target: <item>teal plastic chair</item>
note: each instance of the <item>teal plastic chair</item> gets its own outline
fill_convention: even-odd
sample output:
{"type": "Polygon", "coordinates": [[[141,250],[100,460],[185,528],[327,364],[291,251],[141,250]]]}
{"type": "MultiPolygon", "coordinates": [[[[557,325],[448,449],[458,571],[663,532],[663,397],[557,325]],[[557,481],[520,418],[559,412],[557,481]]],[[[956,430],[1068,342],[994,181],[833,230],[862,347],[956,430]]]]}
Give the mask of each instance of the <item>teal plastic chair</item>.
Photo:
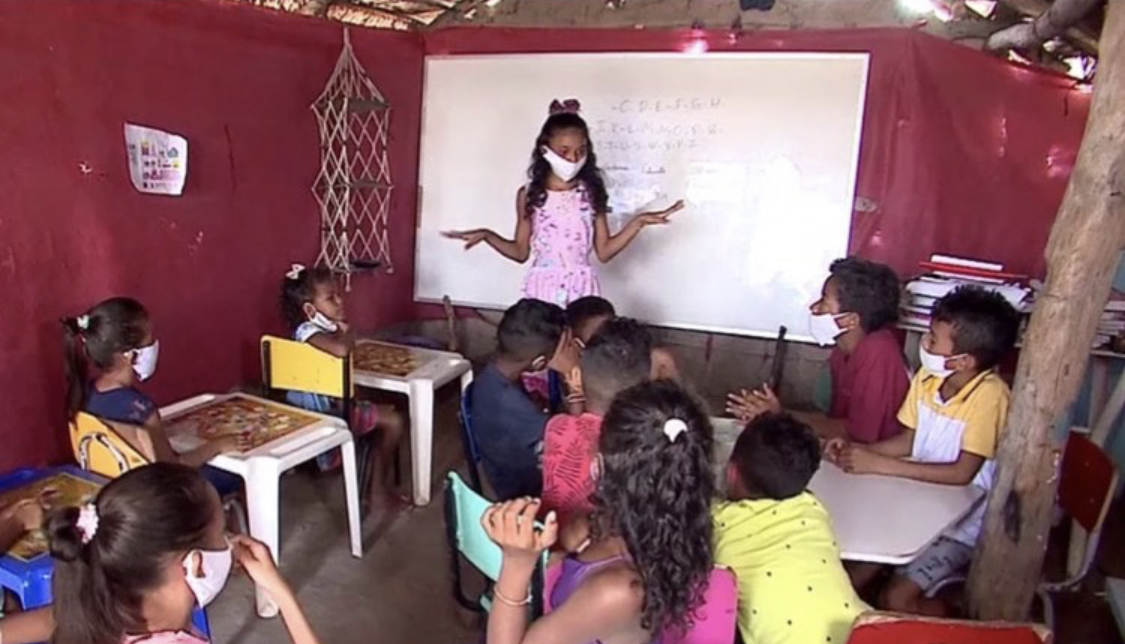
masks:
{"type": "Polygon", "coordinates": [[[831,409],[832,399],[832,378],[830,370],[826,364],[823,369],[818,375],[814,385],[813,401],[816,408],[825,413],[829,413],[831,409]]]}
{"type": "MultiPolygon", "coordinates": [[[[503,556],[500,547],[489,538],[482,525],[482,517],[493,502],[483,497],[471,488],[455,470],[447,473],[444,494],[447,537],[450,550],[454,598],[463,608],[476,612],[487,612],[491,606],[491,587],[499,578],[503,556]],[[486,590],[477,598],[470,598],[463,588],[461,570],[462,559],[472,565],[486,580],[486,590]]],[[[542,614],[542,599],[543,575],[547,556],[545,552],[532,579],[532,609],[534,617],[542,614]]]]}

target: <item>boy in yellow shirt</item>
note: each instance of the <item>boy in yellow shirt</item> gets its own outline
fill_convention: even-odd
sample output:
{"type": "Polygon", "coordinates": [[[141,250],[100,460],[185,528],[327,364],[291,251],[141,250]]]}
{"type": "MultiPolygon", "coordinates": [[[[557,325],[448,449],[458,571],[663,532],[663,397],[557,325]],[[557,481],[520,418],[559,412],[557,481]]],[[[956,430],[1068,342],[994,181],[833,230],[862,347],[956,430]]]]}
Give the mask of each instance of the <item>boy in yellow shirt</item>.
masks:
{"type": "MultiPolygon", "coordinates": [[[[992,486],[995,467],[994,458],[1000,432],[1005,426],[1010,390],[994,369],[1016,345],[1020,315],[1001,295],[966,285],[941,298],[934,306],[930,331],[925,334],[919,347],[922,367],[915,376],[897,418],[908,430],[893,438],[863,447],[831,442],[826,447],[826,456],[851,472],[889,475],[948,485],[977,485],[987,492],[992,486]]],[[[926,592],[970,563],[983,519],[986,504],[982,501],[969,515],[947,531],[910,563],[898,569],[882,593],[881,606],[889,610],[943,616],[947,611],[941,600],[925,598],[926,592]]],[[[888,510],[910,511],[904,508],[888,510]]]]}
{"type": "Polygon", "coordinates": [[[820,463],[820,445],[811,427],[786,414],[767,413],[754,418],[738,438],[725,474],[729,501],[717,504],[713,511],[716,564],[732,569],[737,578],[739,601],[738,626],[745,644],[846,643],[854,618],[867,608],[855,593],[839,557],[839,552],[826,509],[805,489],[820,463]]]}

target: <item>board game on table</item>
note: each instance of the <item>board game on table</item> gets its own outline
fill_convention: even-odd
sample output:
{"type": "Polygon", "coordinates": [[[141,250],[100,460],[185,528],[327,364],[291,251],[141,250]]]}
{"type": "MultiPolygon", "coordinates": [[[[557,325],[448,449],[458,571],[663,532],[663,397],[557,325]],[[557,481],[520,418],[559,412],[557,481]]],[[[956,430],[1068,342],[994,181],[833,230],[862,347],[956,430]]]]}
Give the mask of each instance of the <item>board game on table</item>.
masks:
{"type": "MultiPolygon", "coordinates": [[[[47,504],[52,508],[83,505],[93,499],[101,488],[101,484],[64,472],[38,479],[19,487],[0,493],[0,508],[29,499],[37,499],[47,491],[52,492],[47,504]]],[[[28,533],[5,554],[22,561],[27,561],[47,552],[48,546],[46,533],[42,530],[36,530],[28,533]]]]}
{"type": "Polygon", "coordinates": [[[354,348],[352,354],[352,364],[354,370],[363,371],[399,377],[406,377],[421,366],[422,362],[416,353],[405,347],[375,342],[360,342],[354,348]]]}
{"type": "Polygon", "coordinates": [[[168,433],[181,438],[192,437],[202,441],[208,441],[229,436],[249,434],[251,450],[322,421],[321,417],[304,413],[297,409],[250,397],[233,396],[188,411],[170,419],[168,433]]]}

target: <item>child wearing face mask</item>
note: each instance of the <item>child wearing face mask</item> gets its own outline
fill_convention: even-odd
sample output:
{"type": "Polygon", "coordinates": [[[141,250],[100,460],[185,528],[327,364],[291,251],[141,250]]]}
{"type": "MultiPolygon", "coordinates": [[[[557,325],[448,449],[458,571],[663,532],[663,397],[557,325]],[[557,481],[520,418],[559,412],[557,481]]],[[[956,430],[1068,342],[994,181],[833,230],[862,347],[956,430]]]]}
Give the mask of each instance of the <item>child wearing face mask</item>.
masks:
{"type": "Polygon", "coordinates": [[[156,404],[135,386],[137,382],[151,379],[156,369],[160,346],[155,336],[151,318],[142,304],[132,298],[116,297],[103,301],[82,315],[63,319],[65,363],[68,384],[67,401],[71,419],[81,410],[106,421],[138,426],[148,434],[157,461],[177,463],[200,468],[205,476],[224,496],[239,490],[242,486],[240,477],[206,465],[207,461],[221,453],[241,450],[249,445],[247,436],[231,436],[212,440],[189,452],[175,453],[167,437],[156,404]],[[92,379],[88,373],[91,363],[96,371],[92,379]]]}
{"type": "MultiPolygon", "coordinates": [[[[857,258],[843,258],[833,262],[819,299],[809,307],[810,334],[820,346],[834,345],[829,358],[831,381],[831,404],[827,414],[794,412],[803,422],[811,425],[820,437],[844,437],[859,443],[872,443],[894,437],[903,431],[897,415],[909,385],[909,374],[898,337],[893,326],[898,318],[900,287],[896,274],[887,266],[857,258]]],[[[763,412],[778,413],[782,407],[774,392],[767,385],[754,392],[741,391],[729,395],[728,412],[747,422],[763,412]]]]}
{"type": "Polygon", "coordinates": [[[508,239],[489,229],[445,232],[446,237],[463,241],[467,250],[484,242],[506,258],[522,264],[531,258],[532,264],[523,283],[523,296],[565,307],[575,299],[600,293],[599,282],[590,260],[591,250],[602,263],[609,262],[627,247],[646,226],[667,224],[670,216],[684,207],[682,201],[663,211],[638,213],[616,234],[611,233],[607,219],[608,197],[586,123],[579,114],[579,102],[572,99],[563,102],[555,101],[537,139],[528,171],[529,183],[518,191],[516,198],[517,219],[513,239],[508,239]]]}
{"type": "MultiPolygon", "coordinates": [[[[282,314],[292,330],[294,340],[307,343],[322,351],[338,357],[346,357],[355,346],[355,336],[348,323],[345,304],[335,274],[323,267],[307,268],[294,264],[283,280],[281,295],[282,314]]],[[[404,498],[391,492],[393,465],[397,447],[404,432],[405,421],[393,406],[372,404],[358,400],[349,427],[368,444],[366,474],[370,481],[363,482],[365,514],[372,503],[388,508],[406,502],[404,498]]],[[[310,392],[288,391],[287,400],[290,404],[319,413],[341,414],[340,401],[310,392]]],[[[339,451],[318,458],[317,463],[323,470],[338,466],[339,451]]]]}
{"type": "MultiPolygon", "coordinates": [[[[1005,424],[1010,391],[995,369],[1015,345],[1021,316],[1001,295],[966,285],[938,300],[933,309],[930,331],[923,338],[919,350],[923,366],[911,381],[910,389],[897,417],[907,430],[898,436],[864,447],[841,440],[831,441],[825,447],[825,456],[849,472],[895,476],[948,485],[976,485],[987,492],[993,484],[996,451],[1000,433],[1005,424]]],[[[899,568],[882,593],[882,606],[890,610],[942,616],[946,611],[941,600],[925,598],[925,592],[970,563],[983,520],[986,504],[982,502],[964,519],[950,529],[909,564],[899,568]]]]}
{"type": "Polygon", "coordinates": [[[294,644],[314,644],[318,641],[287,583],[280,575],[266,546],[245,536],[225,537],[223,509],[215,489],[195,470],[176,464],[158,463],[131,471],[108,483],[90,504],[58,510],[48,518],[47,527],[51,555],[57,560],[53,580],[54,644],[205,644],[205,640],[190,627],[194,606],[205,607],[222,591],[235,560],[276,602],[294,644]]]}

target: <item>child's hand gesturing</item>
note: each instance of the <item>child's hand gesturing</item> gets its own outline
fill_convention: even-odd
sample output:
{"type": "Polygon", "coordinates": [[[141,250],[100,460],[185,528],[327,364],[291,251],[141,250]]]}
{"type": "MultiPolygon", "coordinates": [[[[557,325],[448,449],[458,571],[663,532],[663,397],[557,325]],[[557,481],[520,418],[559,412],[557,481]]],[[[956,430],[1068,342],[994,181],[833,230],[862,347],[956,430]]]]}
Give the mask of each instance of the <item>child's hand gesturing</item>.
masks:
{"type": "Polygon", "coordinates": [[[764,413],[778,413],[783,409],[776,395],[768,385],[764,385],[761,389],[751,392],[743,390],[729,394],[726,411],[740,421],[747,422],[764,413]]]}
{"type": "Polygon", "coordinates": [[[558,535],[558,521],[553,511],[547,515],[542,531],[535,527],[535,519],[541,503],[538,499],[522,498],[494,505],[487,510],[482,518],[482,524],[489,537],[503,549],[505,559],[515,563],[522,563],[534,566],[540,554],[556,542],[558,535]]]}
{"type": "Polygon", "coordinates": [[[445,231],[440,234],[447,239],[452,239],[465,242],[464,250],[470,250],[475,246],[486,240],[489,231],[483,229],[462,231],[445,231]]]}

